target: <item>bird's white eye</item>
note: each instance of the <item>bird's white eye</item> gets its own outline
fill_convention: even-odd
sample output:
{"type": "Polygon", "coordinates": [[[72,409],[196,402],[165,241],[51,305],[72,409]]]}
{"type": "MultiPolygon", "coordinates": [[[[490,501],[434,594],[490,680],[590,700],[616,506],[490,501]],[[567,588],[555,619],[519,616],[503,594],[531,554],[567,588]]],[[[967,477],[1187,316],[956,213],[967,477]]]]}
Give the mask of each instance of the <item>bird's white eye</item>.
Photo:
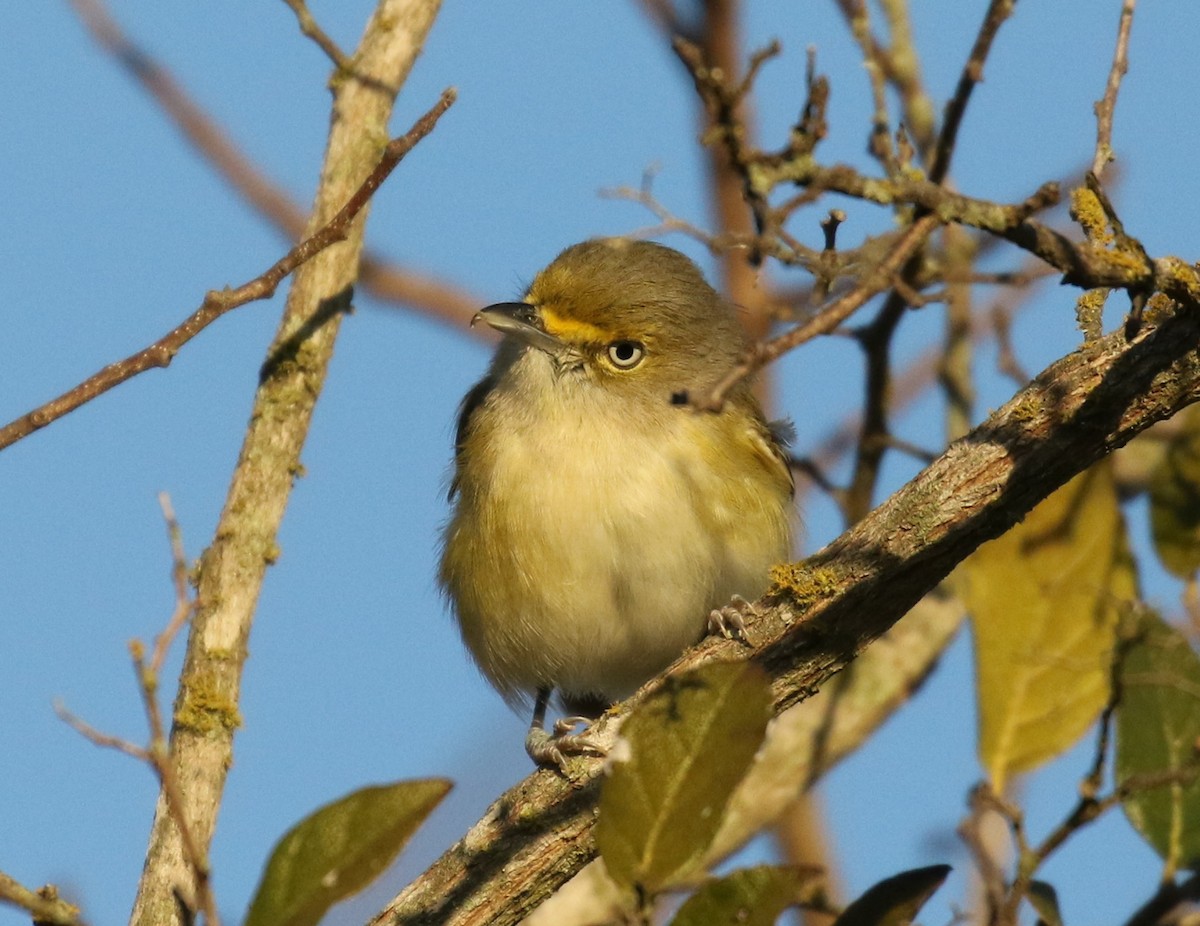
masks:
{"type": "Polygon", "coordinates": [[[615,367],[624,370],[632,369],[642,361],[645,352],[643,346],[638,342],[630,340],[620,340],[609,345],[607,353],[610,360],[615,367]]]}

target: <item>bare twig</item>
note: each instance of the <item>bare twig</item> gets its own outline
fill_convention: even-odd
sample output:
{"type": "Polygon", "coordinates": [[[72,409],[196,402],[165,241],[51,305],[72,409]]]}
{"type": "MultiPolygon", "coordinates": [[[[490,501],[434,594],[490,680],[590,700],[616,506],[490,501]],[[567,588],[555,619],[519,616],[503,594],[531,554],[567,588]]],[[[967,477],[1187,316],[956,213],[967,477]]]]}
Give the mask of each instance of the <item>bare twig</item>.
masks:
{"type": "Polygon", "coordinates": [[[129,647],[149,732],[149,744],[143,747],[122,738],[103,733],[90,725],[61,705],[55,705],[56,712],[61,719],[96,746],[116,750],[148,765],[158,779],[174,823],[179,832],[185,856],[193,876],[193,893],[188,902],[192,911],[203,911],[208,926],[220,926],[215,896],[212,890],[210,865],[185,811],[180,786],[171,758],[158,700],[159,682],[158,674],[171,643],[194,609],[195,603],[189,598],[181,534],[168,496],[163,492],[159,498],[167,526],[172,555],[172,581],[176,596],[176,605],[164,630],[157,635],[151,663],[146,662],[144,645],[138,640],[132,641],[129,647]]]}
{"type": "Polygon", "coordinates": [[[160,673],[167,653],[174,640],[191,615],[195,605],[188,592],[187,568],[180,529],[168,494],[164,492],[159,494],[159,501],[167,527],[172,553],[172,579],[176,597],[176,606],[167,626],[155,639],[153,653],[148,669],[155,677],[160,673]]]}
{"type": "Polygon", "coordinates": [[[675,6],[673,0],[638,0],[643,12],[669,39],[679,35],[694,41],[697,37],[695,30],[686,25],[675,6]]]}
{"type": "Polygon", "coordinates": [[[351,63],[338,46],[320,27],[313,17],[304,0],[282,0],[296,15],[301,32],[315,43],[341,72],[348,73],[352,71],[351,63]]]}
{"type": "Polygon", "coordinates": [[[970,54],[961,74],[954,95],[946,107],[943,123],[928,170],[930,181],[939,184],[944,181],[948,173],[961,122],[974,87],[983,80],[983,69],[992,45],[1001,25],[1011,14],[1017,0],[991,0],[970,54]]]}
{"type": "Polygon", "coordinates": [[[1010,306],[998,305],[992,309],[991,318],[997,343],[997,369],[1005,375],[1018,387],[1027,382],[1029,377],[1017,358],[1011,339],[1011,323],[1010,306]]]}
{"type": "MultiPolygon", "coordinates": [[[[80,18],[92,36],[158,104],[172,122],[237,193],[293,243],[303,238],[309,214],[283,189],[266,177],[179,83],[166,68],[133,42],[104,7],[103,0],[70,0],[80,18]]],[[[464,330],[464,324],[478,308],[481,300],[446,282],[394,264],[377,253],[366,252],[362,258],[359,277],[361,287],[379,299],[403,305],[464,330]]]]}
{"type": "MultiPolygon", "coordinates": [[[[1004,924],[1016,924],[1019,905],[1028,897],[1035,874],[1054,853],[1074,835],[1135,794],[1172,785],[1189,785],[1200,776],[1200,760],[1184,766],[1159,772],[1134,775],[1122,781],[1108,794],[1100,797],[1097,792],[1103,773],[1104,759],[1108,752],[1109,722],[1119,693],[1115,693],[1105,711],[1098,736],[1097,755],[1081,786],[1076,804],[1044,839],[1035,845],[1028,843],[1023,812],[1020,807],[998,795],[986,783],[977,786],[972,795],[973,818],[977,808],[997,812],[1007,823],[1018,848],[1015,878],[1006,885],[1001,873],[989,865],[986,855],[981,856],[972,844],[972,850],[988,888],[989,903],[997,907],[995,921],[1004,924]]],[[[970,831],[963,833],[971,846],[970,831]]]]}
{"type": "Polygon", "coordinates": [[[31,890],[0,871],[0,902],[5,902],[22,909],[32,915],[33,921],[38,926],[84,926],[78,908],[58,896],[57,888],[50,884],[36,890],[31,890]]]}
{"type": "Polygon", "coordinates": [[[987,918],[984,922],[994,923],[1005,900],[1008,886],[1003,867],[996,857],[996,853],[989,841],[988,827],[990,815],[995,812],[989,798],[991,792],[985,792],[986,786],[980,785],[972,790],[968,802],[969,814],[957,827],[957,833],[968,850],[975,868],[983,894],[987,918]]]}
{"type": "Polygon", "coordinates": [[[1128,48],[1136,0],[1123,0],[1115,49],[1103,97],[1094,104],[1097,126],[1096,146],[1091,171],[1097,178],[1101,177],[1105,166],[1113,160],[1112,137],[1114,114],[1121,81],[1128,69],[1128,48]]]}
{"type": "Polygon", "coordinates": [[[630,234],[636,237],[650,237],[677,232],[682,233],[702,244],[715,256],[722,256],[733,248],[743,247],[742,243],[729,236],[709,233],[697,225],[672,213],[653,193],[654,171],[649,169],[643,173],[641,185],[636,189],[628,186],[600,189],[599,194],[602,198],[624,200],[641,205],[658,219],[658,224],[650,228],[638,229],[630,234]]]}
{"type": "MultiPolygon", "coordinates": [[[[972,367],[973,351],[972,322],[972,289],[961,283],[948,283],[945,288],[945,326],[944,349],[938,376],[946,401],[946,442],[959,438],[971,428],[975,393],[972,367]]],[[[942,230],[942,261],[948,269],[961,275],[968,275],[977,253],[976,241],[959,226],[948,226],[942,230]]],[[[910,305],[915,305],[911,297],[905,296],[910,305]]]]}
{"type": "Polygon", "coordinates": [[[891,121],[888,110],[887,97],[888,72],[895,73],[888,53],[876,40],[871,26],[869,9],[864,0],[838,0],[838,4],[856,41],[862,51],[864,67],[868,75],[873,103],[872,124],[869,147],[870,152],[880,163],[888,175],[894,175],[898,164],[891,136],[891,121]]]}
{"type": "Polygon", "coordinates": [[[271,297],[282,280],[327,247],[345,239],[351,224],[389,174],[418,141],[431,131],[439,118],[454,101],[455,91],[448,88],[434,106],[406,133],[388,143],[377,165],[336,215],[319,231],[295,247],[261,275],[237,288],[209,292],[198,309],[166,335],[133,355],[109,365],[60,396],[0,428],[0,451],[129,379],[152,368],[168,366],[185,344],[227,312],[251,302],[271,297]]]}
{"type": "Polygon", "coordinates": [[[870,299],[890,286],[893,277],[939,223],[937,216],[926,216],[907,229],[896,242],[887,256],[857,287],[822,310],[810,320],[771,340],[757,345],[744,356],[742,360],[703,395],[690,399],[692,406],[703,411],[720,411],[728,393],[736,384],[798,345],[833,330],[870,299]]]}
{"type": "Polygon", "coordinates": [[[95,746],[120,752],[146,764],[153,766],[150,751],[146,748],[119,737],[101,732],[70,711],[61,702],[55,702],[54,707],[56,716],[95,746]]]}
{"type": "MultiPolygon", "coordinates": [[[[880,113],[886,115],[886,101],[880,99],[882,78],[887,80],[900,97],[905,135],[911,134],[918,146],[926,156],[933,141],[934,117],[932,104],[922,84],[918,56],[912,38],[907,5],[903,0],[883,0],[880,5],[888,24],[890,45],[885,47],[875,35],[870,24],[867,4],[862,0],[836,0],[862,53],[871,83],[875,110],[875,132],[880,128],[880,113]]],[[[903,164],[906,158],[897,157],[897,164],[903,164]]],[[[886,118],[882,126],[886,129],[890,122],[886,118]]]]}

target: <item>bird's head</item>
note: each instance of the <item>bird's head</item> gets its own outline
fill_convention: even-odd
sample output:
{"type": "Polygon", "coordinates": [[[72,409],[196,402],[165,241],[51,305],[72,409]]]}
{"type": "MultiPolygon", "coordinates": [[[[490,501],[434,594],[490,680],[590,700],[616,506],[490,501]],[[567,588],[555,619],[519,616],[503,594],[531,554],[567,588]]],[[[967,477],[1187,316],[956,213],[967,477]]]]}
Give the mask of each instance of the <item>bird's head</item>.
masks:
{"type": "Polygon", "coordinates": [[[537,276],[522,301],[489,306],[475,316],[508,336],[509,350],[533,349],[548,358],[558,375],[576,374],[599,386],[664,399],[707,383],[736,361],[745,338],[732,308],[710,287],[695,264],[680,252],[655,243],[621,238],[593,239],[568,248],[537,276]]]}

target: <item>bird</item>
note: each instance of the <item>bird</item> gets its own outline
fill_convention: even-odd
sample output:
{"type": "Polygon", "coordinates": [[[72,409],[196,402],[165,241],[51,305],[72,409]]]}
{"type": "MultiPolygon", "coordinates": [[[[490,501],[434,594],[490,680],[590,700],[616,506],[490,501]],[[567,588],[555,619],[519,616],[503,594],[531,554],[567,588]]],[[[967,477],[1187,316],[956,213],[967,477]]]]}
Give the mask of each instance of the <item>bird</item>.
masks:
{"type": "Polygon", "coordinates": [[[525,749],[536,764],[563,768],[565,757],[598,749],[576,727],[632,693],[713,629],[729,635],[739,624],[738,608],[766,591],[770,566],[786,559],[791,549],[793,482],[784,447],[791,423],[767,421],[748,381],[735,385],[719,412],[699,411],[684,398],[703,390],[736,364],[749,344],[734,307],[710,286],[695,263],[675,249],[654,242],[619,237],[590,239],[566,248],[536,276],[520,301],[490,305],[474,316],[504,335],[486,374],[466,395],[460,407],[449,496],[453,510],[444,529],[439,578],[468,651],[486,679],[514,709],[534,703],[525,749]],[[544,714],[555,691],[568,716],[546,732],[544,714]]]}

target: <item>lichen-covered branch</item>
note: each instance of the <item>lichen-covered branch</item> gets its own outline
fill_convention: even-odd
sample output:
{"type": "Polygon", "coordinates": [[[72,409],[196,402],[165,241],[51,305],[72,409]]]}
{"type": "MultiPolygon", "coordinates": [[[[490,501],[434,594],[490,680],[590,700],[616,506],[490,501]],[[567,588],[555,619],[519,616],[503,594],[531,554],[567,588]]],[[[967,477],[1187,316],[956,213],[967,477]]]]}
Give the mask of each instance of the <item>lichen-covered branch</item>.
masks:
{"type": "MultiPolygon", "coordinates": [[[[280,327],[264,366],[249,425],[213,542],[201,558],[197,587],[198,605],[192,623],[171,730],[171,753],[186,815],[202,848],[209,846],[232,754],[233,735],[239,723],[238,700],[249,631],[266,568],[278,555],[276,539],[317,397],[321,390],[342,313],[348,306],[362,247],[365,210],[350,226],[346,240],[316,256],[295,275],[280,327]]],[[[339,82],[334,90],[332,123],[310,229],[322,227],[350,199],[378,160],[385,144],[395,91],[402,85],[423,44],[440,6],[439,0],[380,0],[355,55],[356,72],[370,77],[369,84],[354,78],[339,82]]],[[[181,842],[164,797],[160,794],[144,870],[131,922],[137,926],[182,926],[188,917],[176,897],[187,897],[188,871],[181,842]]]]}

